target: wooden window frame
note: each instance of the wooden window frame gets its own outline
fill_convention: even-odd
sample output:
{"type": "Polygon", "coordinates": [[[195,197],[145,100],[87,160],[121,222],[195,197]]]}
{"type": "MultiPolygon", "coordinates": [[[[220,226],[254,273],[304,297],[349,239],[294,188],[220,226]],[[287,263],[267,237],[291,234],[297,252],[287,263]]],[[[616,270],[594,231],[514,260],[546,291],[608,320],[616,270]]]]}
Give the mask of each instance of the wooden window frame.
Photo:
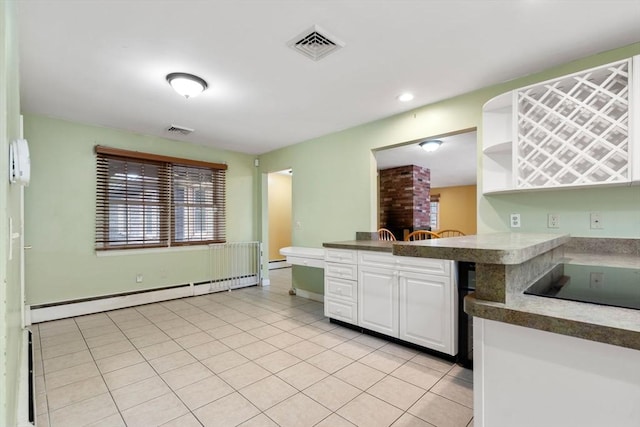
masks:
{"type": "MultiPolygon", "coordinates": [[[[224,243],[226,239],[225,232],[226,212],[226,164],[208,162],[120,149],[98,145],[95,148],[97,165],[96,176],[97,183],[96,192],[96,230],[95,247],[96,251],[137,249],[146,248],[164,248],[176,246],[203,245],[213,243],[224,243]],[[151,214],[158,214],[158,240],[147,243],[146,224],[147,206],[156,206],[156,201],[152,203],[145,199],[146,195],[145,178],[149,176],[143,174],[142,184],[136,191],[144,193],[140,198],[136,198],[132,205],[141,206],[142,217],[141,238],[140,243],[130,243],[133,239],[129,239],[130,230],[129,225],[130,210],[126,207],[123,211],[126,218],[126,238],[122,240],[114,240],[109,234],[112,218],[110,199],[118,192],[109,187],[109,169],[117,162],[130,163],[135,166],[148,164],[158,168],[158,189],[151,188],[153,194],[157,193],[159,210],[150,209],[151,214]],[[203,169],[211,172],[215,179],[210,189],[216,205],[211,216],[213,222],[211,238],[176,241],[177,232],[174,220],[174,207],[173,194],[174,180],[173,171],[174,167],[190,170],[203,169]]],[[[123,182],[127,188],[122,205],[128,206],[129,191],[126,178],[123,182]]],[[[196,207],[202,207],[206,205],[200,204],[196,207]]]]}

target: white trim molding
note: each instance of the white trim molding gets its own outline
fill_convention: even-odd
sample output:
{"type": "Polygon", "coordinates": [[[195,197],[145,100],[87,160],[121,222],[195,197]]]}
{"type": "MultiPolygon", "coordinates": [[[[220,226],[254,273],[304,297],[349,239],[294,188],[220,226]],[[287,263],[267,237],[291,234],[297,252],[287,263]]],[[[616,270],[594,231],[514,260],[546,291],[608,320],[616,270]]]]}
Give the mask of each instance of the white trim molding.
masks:
{"type": "Polygon", "coordinates": [[[46,306],[39,307],[25,306],[31,323],[39,323],[47,321],[96,313],[175,299],[208,294],[223,291],[228,291],[257,284],[257,276],[250,276],[240,279],[233,279],[210,283],[177,285],[173,287],[123,295],[118,295],[102,297],[85,301],[75,301],[61,302],[46,306]]]}

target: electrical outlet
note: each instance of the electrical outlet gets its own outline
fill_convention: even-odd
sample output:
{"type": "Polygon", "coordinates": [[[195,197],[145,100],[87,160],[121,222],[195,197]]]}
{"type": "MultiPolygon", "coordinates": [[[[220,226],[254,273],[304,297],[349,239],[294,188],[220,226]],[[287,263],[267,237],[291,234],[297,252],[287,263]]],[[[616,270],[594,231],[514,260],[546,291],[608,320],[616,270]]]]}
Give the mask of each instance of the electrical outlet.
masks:
{"type": "Polygon", "coordinates": [[[510,215],[510,224],[511,228],[517,228],[521,227],[521,221],[520,214],[518,213],[513,213],[511,214],[510,215]]]}
{"type": "Polygon", "coordinates": [[[550,213],[548,215],[548,222],[547,227],[550,228],[559,228],[559,216],[558,214],[550,213]]]}
{"type": "Polygon", "coordinates": [[[602,216],[600,212],[591,212],[590,215],[590,228],[593,229],[603,229],[603,223],[602,216]]]}
{"type": "Polygon", "coordinates": [[[143,281],[143,275],[139,273],[139,274],[136,275],[136,283],[142,283],[143,281]]]}
{"type": "Polygon", "coordinates": [[[303,228],[302,225],[301,221],[296,221],[295,223],[295,227],[297,230],[301,230],[303,228]]]}
{"type": "Polygon", "coordinates": [[[601,289],[604,285],[604,273],[602,272],[591,272],[590,275],[590,288],[593,289],[601,289]]]}

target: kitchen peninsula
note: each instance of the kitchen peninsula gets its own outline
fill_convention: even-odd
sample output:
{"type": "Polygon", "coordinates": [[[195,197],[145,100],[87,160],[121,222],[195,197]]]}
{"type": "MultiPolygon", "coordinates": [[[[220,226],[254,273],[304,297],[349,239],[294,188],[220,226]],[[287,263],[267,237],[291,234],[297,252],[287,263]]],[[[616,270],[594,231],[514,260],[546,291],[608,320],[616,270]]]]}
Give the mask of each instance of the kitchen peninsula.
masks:
{"type": "Polygon", "coordinates": [[[594,426],[611,425],[629,427],[640,425],[640,310],[561,300],[523,294],[524,290],[558,263],[580,264],[640,268],[640,241],[632,239],[601,239],[571,238],[567,235],[501,233],[417,242],[399,242],[393,245],[393,255],[476,262],[476,293],[465,298],[465,311],[474,317],[474,425],[495,427],[508,426],[594,426]]]}

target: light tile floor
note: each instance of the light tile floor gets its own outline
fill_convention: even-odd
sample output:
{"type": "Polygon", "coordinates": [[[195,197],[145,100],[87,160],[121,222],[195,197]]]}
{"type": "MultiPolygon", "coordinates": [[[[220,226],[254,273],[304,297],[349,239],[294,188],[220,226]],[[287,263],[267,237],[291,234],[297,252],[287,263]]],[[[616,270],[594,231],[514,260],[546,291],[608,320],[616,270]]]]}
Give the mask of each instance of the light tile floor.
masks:
{"type": "Polygon", "coordinates": [[[472,372],[432,355],[332,324],[324,317],[323,304],[287,294],[292,282],[290,268],[270,271],[271,286],[250,288],[152,304],[34,325],[37,419],[38,427],[110,426],[147,427],[235,426],[328,427],[353,426],[412,426],[463,427],[472,426],[472,372]]]}

